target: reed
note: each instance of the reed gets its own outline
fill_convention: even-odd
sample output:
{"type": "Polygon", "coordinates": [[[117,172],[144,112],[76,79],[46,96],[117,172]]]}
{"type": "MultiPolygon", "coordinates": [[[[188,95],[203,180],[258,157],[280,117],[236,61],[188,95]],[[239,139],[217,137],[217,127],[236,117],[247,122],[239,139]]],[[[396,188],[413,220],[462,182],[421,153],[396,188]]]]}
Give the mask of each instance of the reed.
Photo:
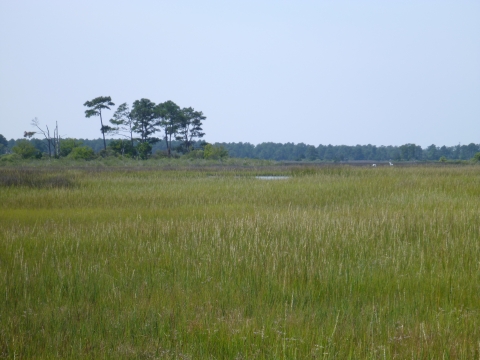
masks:
{"type": "MultiPolygon", "coordinates": [[[[63,177],[75,186],[24,186],[23,179],[0,187],[0,356],[11,358],[66,358],[267,359],[327,359],[480,358],[480,316],[478,304],[480,264],[479,168],[475,166],[454,167],[368,168],[342,166],[304,169],[292,168],[224,168],[164,170],[100,169],[39,169],[16,173],[18,177],[63,177]],[[294,176],[286,180],[260,181],[253,176],[279,174],[294,176]]],[[[0,179],[8,171],[0,168],[0,179]]]]}

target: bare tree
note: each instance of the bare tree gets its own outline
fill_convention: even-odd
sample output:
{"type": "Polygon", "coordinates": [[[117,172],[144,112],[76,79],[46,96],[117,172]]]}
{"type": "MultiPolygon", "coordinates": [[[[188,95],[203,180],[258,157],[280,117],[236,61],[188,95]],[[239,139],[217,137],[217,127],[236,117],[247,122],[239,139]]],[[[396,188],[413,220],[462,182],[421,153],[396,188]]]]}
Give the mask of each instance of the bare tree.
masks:
{"type": "MultiPolygon", "coordinates": [[[[39,120],[36,117],[32,120],[31,125],[37,128],[39,132],[43,134],[48,144],[49,156],[52,157],[53,152],[53,156],[58,158],[60,154],[60,139],[58,131],[58,124],[56,121],[56,126],[53,132],[53,138],[50,134],[50,131],[47,124],[45,126],[46,130],[41,128],[39,120]]],[[[28,136],[29,132],[25,132],[28,136]]]]}

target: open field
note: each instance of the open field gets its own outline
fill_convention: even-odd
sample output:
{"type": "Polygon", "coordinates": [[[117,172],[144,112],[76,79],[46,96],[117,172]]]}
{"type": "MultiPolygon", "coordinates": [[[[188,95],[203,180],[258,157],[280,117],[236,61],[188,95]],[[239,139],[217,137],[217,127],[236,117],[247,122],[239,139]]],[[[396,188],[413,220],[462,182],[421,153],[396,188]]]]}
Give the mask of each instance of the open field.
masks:
{"type": "Polygon", "coordinates": [[[480,166],[407,167],[354,167],[346,166],[307,168],[285,166],[244,170],[240,168],[157,170],[152,169],[0,168],[0,358],[54,358],[273,359],[480,359],[480,166]],[[294,175],[287,180],[259,181],[254,175],[294,175]]]}

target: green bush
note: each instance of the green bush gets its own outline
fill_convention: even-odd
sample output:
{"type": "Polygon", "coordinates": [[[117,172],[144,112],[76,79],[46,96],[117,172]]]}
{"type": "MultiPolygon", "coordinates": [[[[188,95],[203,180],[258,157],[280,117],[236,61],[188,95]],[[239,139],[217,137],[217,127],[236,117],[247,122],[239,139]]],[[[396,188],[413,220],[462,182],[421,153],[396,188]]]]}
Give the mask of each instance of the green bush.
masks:
{"type": "Polygon", "coordinates": [[[441,156],[443,157],[440,157],[439,162],[447,162],[447,158],[445,156],[441,156]]]}
{"type": "Polygon", "coordinates": [[[480,162],[480,152],[478,152],[473,156],[472,160],[478,162],[480,162]]]}
{"type": "Polygon", "coordinates": [[[153,159],[159,159],[168,158],[168,152],[165,150],[157,150],[152,156],[153,159]]]}
{"type": "Polygon", "coordinates": [[[146,160],[149,156],[150,155],[152,150],[152,146],[148,143],[144,142],[146,143],[141,143],[137,145],[137,151],[139,155],[142,160],[146,160]]]}
{"type": "Polygon", "coordinates": [[[13,162],[21,160],[22,158],[19,154],[13,153],[15,154],[10,154],[4,155],[0,157],[0,161],[5,162],[13,162]]]}
{"type": "Polygon", "coordinates": [[[16,142],[16,144],[12,149],[12,151],[16,154],[20,155],[22,159],[41,158],[41,152],[34,147],[29,141],[25,140],[20,140],[16,142]]]}
{"type": "Polygon", "coordinates": [[[62,139],[60,142],[60,156],[65,157],[69,155],[73,150],[74,149],[80,147],[82,144],[82,142],[75,139],[68,138],[66,139],[62,139]]]}
{"type": "Polygon", "coordinates": [[[69,154],[68,157],[69,158],[77,160],[83,159],[84,160],[90,160],[95,158],[95,154],[92,148],[87,146],[82,146],[80,147],[74,147],[69,154]]]}
{"type": "Polygon", "coordinates": [[[202,150],[194,150],[185,154],[183,157],[187,159],[203,159],[204,157],[204,151],[202,150]]]}
{"type": "Polygon", "coordinates": [[[107,147],[107,150],[103,149],[98,152],[98,156],[104,158],[111,157],[115,157],[118,155],[112,149],[107,147]]]}
{"type": "Polygon", "coordinates": [[[115,154],[123,156],[131,157],[135,157],[137,152],[135,148],[129,140],[113,140],[109,143],[108,148],[115,152],[115,154]]]}
{"type": "Polygon", "coordinates": [[[204,147],[203,154],[205,159],[222,159],[228,157],[228,151],[222,146],[214,146],[210,144],[208,144],[204,147]]]}

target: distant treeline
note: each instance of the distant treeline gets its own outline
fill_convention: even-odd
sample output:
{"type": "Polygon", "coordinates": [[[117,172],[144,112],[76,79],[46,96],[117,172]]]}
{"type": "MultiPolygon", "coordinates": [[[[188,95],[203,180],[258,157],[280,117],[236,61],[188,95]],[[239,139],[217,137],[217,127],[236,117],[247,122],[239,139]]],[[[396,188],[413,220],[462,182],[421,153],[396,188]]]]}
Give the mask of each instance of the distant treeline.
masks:
{"type": "MultiPolygon", "coordinates": [[[[267,142],[256,145],[240,142],[238,143],[214,143],[213,146],[221,146],[228,151],[229,157],[242,158],[250,158],[283,161],[313,161],[317,160],[330,161],[356,161],[361,160],[384,161],[392,160],[397,161],[436,161],[443,157],[449,160],[470,160],[476,153],[480,152],[480,144],[474,144],[450,146],[441,146],[431,145],[423,149],[419,146],[414,144],[407,144],[399,146],[386,146],[364,145],[349,146],[345,145],[321,145],[315,146],[302,143],[279,143],[267,142]]],[[[82,145],[90,147],[97,153],[104,149],[103,139],[77,139],[82,145]]],[[[48,152],[48,144],[46,139],[27,139],[36,149],[43,153],[48,152]]],[[[152,145],[152,153],[167,150],[167,145],[163,140],[152,145]]],[[[0,153],[4,153],[13,148],[18,140],[26,141],[25,139],[11,140],[5,142],[0,153]]],[[[172,141],[172,149],[180,148],[182,144],[180,141],[172,141]]],[[[201,148],[201,142],[194,142],[192,148],[201,148]]],[[[107,145],[115,140],[107,139],[107,145]]]]}
{"type": "Polygon", "coordinates": [[[472,158],[476,153],[480,151],[480,144],[458,145],[449,147],[432,145],[424,149],[417,145],[413,144],[407,144],[399,146],[386,146],[364,145],[349,146],[343,145],[321,145],[315,146],[302,143],[295,144],[291,143],[282,144],[269,142],[256,145],[241,142],[239,143],[217,143],[214,145],[221,145],[226,149],[231,157],[294,161],[310,160],[339,161],[369,160],[380,161],[394,160],[397,161],[428,160],[433,161],[438,160],[443,157],[450,160],[467,160],[472,158]]]}

